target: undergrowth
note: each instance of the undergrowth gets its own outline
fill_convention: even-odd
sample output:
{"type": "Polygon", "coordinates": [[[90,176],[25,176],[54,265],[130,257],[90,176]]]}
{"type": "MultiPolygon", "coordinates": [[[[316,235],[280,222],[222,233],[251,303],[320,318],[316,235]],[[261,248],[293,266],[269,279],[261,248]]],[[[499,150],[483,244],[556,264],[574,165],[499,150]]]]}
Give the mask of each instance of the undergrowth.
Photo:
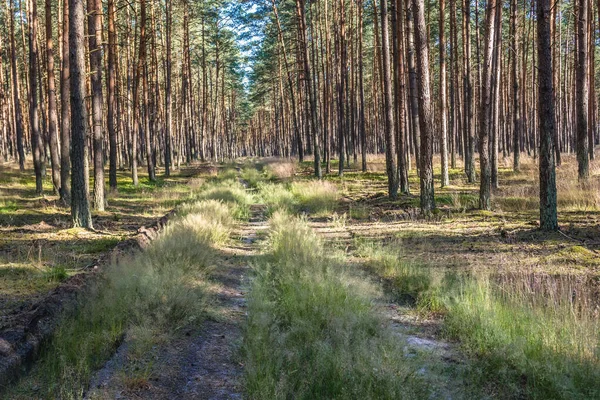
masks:
{"type": "Polygon", "coordinates": [[[398,243],[385,246],[359,241],[357,254],[364,258],[369,268],[392,284],[394,293],[400,298],[410,299],[419,313],[434,313],[443,316],[443,333],[450,339],[458,339],[464,351],[472,357],[470,379],[473,385],[479,385],[494,397],[507,398],[560,399],[587,399],[600,397],[600,325],[594,292],[575,281],[549,276],[540,277],[525,274],[497,275],[450,272],[442,273],[427,266],[415,266],[401,259],[398,243]]]}
{"type": "Polygon", "coordinates": [[[334,184],[324,181],[309,180],[309,181],[294,182],[290,184],[265,182],[258,185],[259,193],[262,200],[267,207],[267,211],[270,215],[277,211],[284,211],[290,213],[307,213],[312,216],[319,217],[330,215],[334,210],[338,203],[339,197],[339,193],[334,184]]]}
{"type": "Polygon", "coordinates": [[[243,347],[245,358],[245,385],[248,399],[386,399],[427,398],[427,390],[403,354],[402,342],[389,331],[372,304],[375,290],[366,280],[356,278],[344,269],[341,260],[326,252],[320,240],[304,220],[279,212],[272,217],[269,238],[269,255],[255,266],[255,273],[248,299],[248,319],[243,347]]]}
{"type": "MultiPolygon", "coordinates": [[[[82,398],[92,375],[111,356],[122,341],[127,341],[130,359],[139,358],[151,351],[153,347],[177,333],[179,329],[200,324],[206,312],[207,291],[206,280],[217,255],[216,247],[227,241],[235,221],[232,215],[243,215],[248,204],[237,188],[231,187],[229,193],[223,186],[207,187],[204,195],[198,197],[211,200],[202,200],[180,207],[176,215],[146,250],[114,263],[104,273],[80,298],[77,310],[64,318],[31,373],[10,390],[7,399],[46,398],[77,399],[82,398]]],[[[131,379],[144,379],[148,372],[147,368],[127,373],[131,379]]]]}

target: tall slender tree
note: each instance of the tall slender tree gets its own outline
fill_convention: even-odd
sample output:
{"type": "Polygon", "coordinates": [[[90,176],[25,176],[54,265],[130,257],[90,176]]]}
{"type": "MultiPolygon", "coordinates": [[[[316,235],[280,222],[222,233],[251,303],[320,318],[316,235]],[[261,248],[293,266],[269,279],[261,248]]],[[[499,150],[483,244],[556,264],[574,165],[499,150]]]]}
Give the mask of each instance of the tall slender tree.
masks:
{"type": "Polygon", "coordinates": [[[20,99],[20,87],[17,69],[17,59],[15,35],[15,17],[14,0],[10,0],[10,8],[9,12],[10,16],[10,41],[11,63],[13,106],[15,123],[14,123],[16,135],[17,150],[20,170],[24,170],[25,156],[23,138],[24,134],[23,115],[20,99]]]}
{"type": "Polygon", "coordinates": [[[427,31],[425,20],[425,10],[424,0],[412,0],[415,26],[415,37],[417,68],[417,84],[419,96],[419,114],[420,132],[421,136],[420,141],[420,187],[421,191],[420,195],[421,211],[426,214],[431,212],[436,207],[435,203],[433,173],[433,116],[431,104],[429,54],[428,48],[427,31]]]}
{"type": "Polygon", "coordinates": [[[92,106],[92,115],[93,127],[92,131],[93,139],[94,186],[94,200],[93,205],[98,211],[103,211],[105,207],[104,157],[103,142],[103,117],[102,62],[102,5],[101,0],[87,0],[89,59],[91,74],[92,106]]]}
{"type": "Polygon", "coordinates": [[[588,144],[589,80],[589,75],[588,70],[589,66],[588,55],[588,36],[589,34],[587,21],[589,17],[589,0],[576,0],[577,38],[576,77],[576,124],[577,128],[576,139],[576,143],[578,166],[578,175],[580,180],[587,180],[589,177],[589,153],[588,144]]]}
{"type": "Polygon", "coordinates": [[[381,53],[382,59],[382,74],[384,98],[385,143],[386,153],[386,168],[388,180],[388,193],[391,198],[396,198],[398,193],[398,172],[396,164],[396,140],[394,120],[394,112],[392,92],[392,83],[390,62],[389,43],[388,10],[387,0],[380,0],[382,47],[381,53]]]}
{"type": "Polygon", "coordinates": [[[69,26],[70,22],[69,13],[69,0],[63,0],[62,50],[62,60],[60,85],[61,97],[60,95],[61,105],[61,164],[61,185],[60,196],[63,201],[68,204],[70,203],[71,194],[70,173],[71,142],[70,105],[70,83],[69,36],[69,26]]]}
{"type": "Polygon", "coordinates": [[[449,186],[448,145],[447,103],[446,84],[446,65],[445,58],[446,46],[444,30],[445,30],[445,0],[439,0],[439,69],[440,73],[439,82],[439,94],[440,98],[439,111],[440,135],[441,169],[441,187],[449,186]]]}
{"type": "Polygon", "coordinates": [[[58,136],[58,122],[57,107],[55,79],[54,50],[52,35],[52,4],[51,0],[45,0],[45,17],[46,39],[46,53],[47,75],[48,129],[48,134],[50,147],[52,174],[52,178],[54,193],[58,194],[61,186],[60,163],[60,158],[58,136]]]}
{"type": "Polygon", "coordinates": [[[484,210],[491,210],[491,191],[492,183],[490,155],[490,133],[493,128],[492,123],[492,77],[495,72],[491,69],[498,51],[493,40],[496,36],[496,30],[499,28],[497,14],[499,11],[499,3],[495,0],[489,0],[486,9],[484,55],[484,60],[482,74],[480,107],[479,120],[479,146],[480,168],[481,173],[479,203],[480,208],[484,210]]]}
{"type": "Polygon", "coordinates": [[[540,193],[540,228],[544,230],[558,230],[557,213],[557,198],[555,164],[554,145],[555,129],[555,112],[553,86],[552,56],[550,27],[551,9],[551,0],[537,0],[537,7],[538,70],[538,100],[540,135],[540,156],[539,171],[540,193]]]}
{"type": "Polygon", "coordinates": [[[85,11],[81,0],[69,0],[69,37],[70,71],[71,117],[72,146],[71,155],[72,172],[71,177],[71,213],[74,226],[93,229],[92,220],[89,204],[88,189],[86,183],[87,168],[85,147],[89,130],[88,125],[88,115],[85,100],[87,96],[86,87],[85,39],[84,28],[85,11]]]}
{"type": "Polygon", "coordinates": [[[44,145],[40,125],[40,102],[38,90],[38,65],[39,55],[36,41],[38,33],[37,30],[38,25],[37,4],[35,0],[28,0],[28,17],[29,21],[28,25],[29,59],[29,111],[31,143],[36,181],[36,193],[41,195],[43,193],[44,157],[44,145]]]}
{"type": "Polygon", "coordinates": [[[512,112],[513,114],[513,171],[519,171],[520,167],[520,138],[522,134],[520,108],[520,88],[519,84],[520,80],[518,63],[519,57],[519,32],[517,28],[517,4],[518,0],[511,0],[511,45],[512,49],[511,56],[511,72],[513,108],[512,112]]]}
{"type": "Polygon", "coordinates": [[[107,78],[106,82],[107,86],[107,126],[109,138],[109,189],[114,192],[117,188],[117,133],[116,129],[117,125],[115,119],[116,118],[115,111],[117,104],[116,92],[117,54],[116,9],[115,0],[108,0],[108,57],[107,78]]]}

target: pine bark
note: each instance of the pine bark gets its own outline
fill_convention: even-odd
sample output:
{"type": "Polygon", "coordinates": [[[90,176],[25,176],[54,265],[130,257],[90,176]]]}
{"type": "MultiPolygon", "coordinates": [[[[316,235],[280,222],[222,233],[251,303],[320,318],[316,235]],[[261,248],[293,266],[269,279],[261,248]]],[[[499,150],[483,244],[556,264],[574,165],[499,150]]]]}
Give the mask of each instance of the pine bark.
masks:
{"type": "Polygon", "coordinates": [[[86,143],[89,130],[88,125],[88,115],[85,103],[86,95],[86,80],[84,19],[85,14],[82,0],[69,0],[69,43],[70,65],[71,125],[72,138],[71,163],[72,167],[71,182],[71,213],[74,227],[93,229],[89,203],[88,192],[86,184],[87,167],[86,158],[86,143]]]}
{"type": "Polygon", "coordinates": [[[36,182],[36,193],[40,196],[43,192],[44,158],[44,145],[40,125],[40,102],[38,90],[38,69],[39,55],[36,43],[38,22],[37,9],[37,5],[35,0],[29,0],[28,5],[29,27],[28,32],[29,54],[29,111],[31,144],[36,182]]]}
{"type": "Polygon", "coordinates": [[[557,198],[554,145],[555,129],[555,111],[553,85],[552,57],[550,27],[551,0],[537,0],[537,9],[538,67],[538,87],[539,93],[538,100],[540,135],[540,156],[539,171],[540,193],[540,229],[552,231],[558,230],[557,213],[557,198]]]}
{"type": "Polygon", "coordinates": [[[52,34],[52,9],[51,0],[45,0],[46,51],[47,75],[48,127],[48,133],[51,158],[52,178],[54,193],[58,194],[61,186],[60,163],[60,158],[58,138],[58,123],[55,76],[54,53],[52,34]]]}
{"type": "Polygon", "coordinates": [[[448,141],[447,106],[446,81],[446,66],[445,57],[446,45],[444,32],[445,26],[444,22],[445,16],[445,0],[440,0],[439,3],[439,64],[440,71],[439,86],[440,101],[439,110],[440,136],[441,168],[441,187],[449,186],[448,153],[448,141]]]}
{"type": "Polygon", "coordinates": [[[414,28],[417,69],[417,85],[419,97],[420,150],[420,187],[421,191],[420,196],[421,210],[424,214],[428,214],[436,208],[435,203],[433,173],[433,139],[434,131],[430,87],[430,74],[427,30],[425,21],[424,0],[412,0],[413,7],[415,30],[414,28]]]}
{"type": "Polygon", "coordinates": [[[20,98],[20,87],[17,69],[17,60],[15,34],[15,25],[14,16],[15,12],[14,5],[14,0],[10,0],[10,40],[11,62],[12,87],[13,99],[13,107],[14,113],[17,149],[20,170],[24,171],[25,156],[23,139],[24,135],[23,114],[20,98]]]}
{"type": "Polygon", "coordinates": [[[67,205],[71,201],[70,168],[71,149],[70,98],[70,72],[69,49],[69,0],[63,0],[62,52],[62,61],[60,87],[61,93],[61,131],[61,184],[60,197],[67,205]]]}
{"type": "Polygon", "coordinates": [[[394,112],[392,90],[392,84],[390,60],[388,17],[388,11],[387,0],[380,0],[380,6],[381,20],[382,48],[381,52],[382,60],[382,77],[384,97],[384,120],[385,124],[384,129],[386,156],[386,169],[388,180],[388,193],[390,198],[394,199],[397,197],[399,184],[398,177],[398,172],[396,164],[396,140],[394,120],[394,112]]]}
{"type": "Polygon", "coordinates": [[[576,81],[576,123],[577,127],[576,138],[576,143],[578,167],[578,176],[580,180],[587,180],[589,177],[589,154],[588,131],[589,75],[588,70],[589,66],[588,55],[588,34],[589,36],[587,21],[589,17],[589,0],[576,0],[577,36],[576,81]]]}
{"type": "Polygon", "coordinates": [[[116,97],[116,86],[117,58],[116,53],[117,49],[116,12],[115,0],[108,0],[108,57],[107,80],[107,126],[109,138],[109,187],[111,191],[117,191],[117,132],[115,120],[115,111],[117,98],[116,97]]]}
{"type": "Polygon", "coordinates": [[[92,121],[93,125],[92,129],[93,147],[94,179],[94,198],[93,205],[96,210],[103,211],[105,207],[104,169],[103,132],[103,103],[102,80],[102,51],[101,47],[102,41],[102,5],[101,0],[87,0],[89,61],[91,75],[92,105],[92,121]]]}
{"type": "Polygon", "coordinates": [[[491,210],[491,198],[492,176],[490,157],[490,133],[493,128],[492,119],[492,76],[495,72],[492,68],[497,51],[494,41],[496,36],[497,22],[496,14],[499,6],[497,0],[490,0],[487,4],[485,26],[484,61],[482,71],[481,94],[479,120],[479,151],[481,176],[480,181],[479,207],[484,210],[491,210]]]}

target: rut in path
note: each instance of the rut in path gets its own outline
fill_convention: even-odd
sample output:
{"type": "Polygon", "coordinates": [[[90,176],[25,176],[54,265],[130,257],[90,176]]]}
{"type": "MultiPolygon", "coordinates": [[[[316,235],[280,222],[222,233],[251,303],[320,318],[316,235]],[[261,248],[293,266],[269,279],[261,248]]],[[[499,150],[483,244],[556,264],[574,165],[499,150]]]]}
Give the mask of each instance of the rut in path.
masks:
{"type": "Polygon", "coordinates": [[[249,223],[239,226],[234,233],[234,244],[222,249],[222,262],[214,269],[212,281],[217,282],[214,309],[214,317],[203,321],[200,330],[190,330],[181,337],[158,350],[152,374],[148,382],[136,388],[119,388],[116,383],[119,369],[126,357],[126,349],[120,350],[112,360],[98,373],[93,381],[89,398],[149,399],[209,399],[213,400],[242,398],[242,387],[241,383],[243,368],[238,356],[238,350],[242,340],[242,328],[246,311],[244,282],[251,259],[258,255],[259,247],[257,243],[261,234],[268,227],[264,215],[264,207],[256,205],[251,207],[251,217],[249,223]]]}

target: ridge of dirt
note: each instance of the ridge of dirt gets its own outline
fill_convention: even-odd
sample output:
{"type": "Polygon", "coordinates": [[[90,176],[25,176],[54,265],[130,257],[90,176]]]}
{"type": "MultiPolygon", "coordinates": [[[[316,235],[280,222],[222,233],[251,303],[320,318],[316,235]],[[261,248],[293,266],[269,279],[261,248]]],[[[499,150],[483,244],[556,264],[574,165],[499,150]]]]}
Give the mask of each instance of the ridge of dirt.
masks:
{"type": "Polygon", "coordinates": [[[22,308],[15,311],[7,316],[8,323],[0,330],[0,395],[8,383],[17,378],[22,368],[27,368],[36,360],[41,346],[52,334],[58,325],[61,316],[65,312],[71,312],[76,306],[77,296],[90,286],[105,266],[134,251],[146,247],[150,241],[154,239],[167,223],[175,212],[171,211],[147,227],[143,226],[139,228],[134,236],[117,244],[113,249],[103,254],[92,264],[84,268],[85,272],[73,276],[67,279],[38,301],[32,304],[27,304],[22,308]]]}
{"type": "Polygon", "coordinates": [[[250,259],[258,254],[257,242],[260,238],[260,231],[266,229],[267,225],[264,219],[264,207],[252,205],[250,222],[241,226],[233,233],[237,239],[234,244],[223,249],[223,263],[213,272],[212,281],[218,285],[214,297],[214,311],[210,318],[203,321],[200,329],[190,329],[176,339],[156,350],[152,375],[144,384],[137,387],[125,387],[119,377],[127,358],[126,342],[124,343],[113,358],[92,380],[87,399],[142,399],[146,400],[161,399],[241,399],[243,387],[241,381],[243,366],[238,357],[238,350],[242,340],[242,327],[246,314],[245,281],[250,259]]]}

